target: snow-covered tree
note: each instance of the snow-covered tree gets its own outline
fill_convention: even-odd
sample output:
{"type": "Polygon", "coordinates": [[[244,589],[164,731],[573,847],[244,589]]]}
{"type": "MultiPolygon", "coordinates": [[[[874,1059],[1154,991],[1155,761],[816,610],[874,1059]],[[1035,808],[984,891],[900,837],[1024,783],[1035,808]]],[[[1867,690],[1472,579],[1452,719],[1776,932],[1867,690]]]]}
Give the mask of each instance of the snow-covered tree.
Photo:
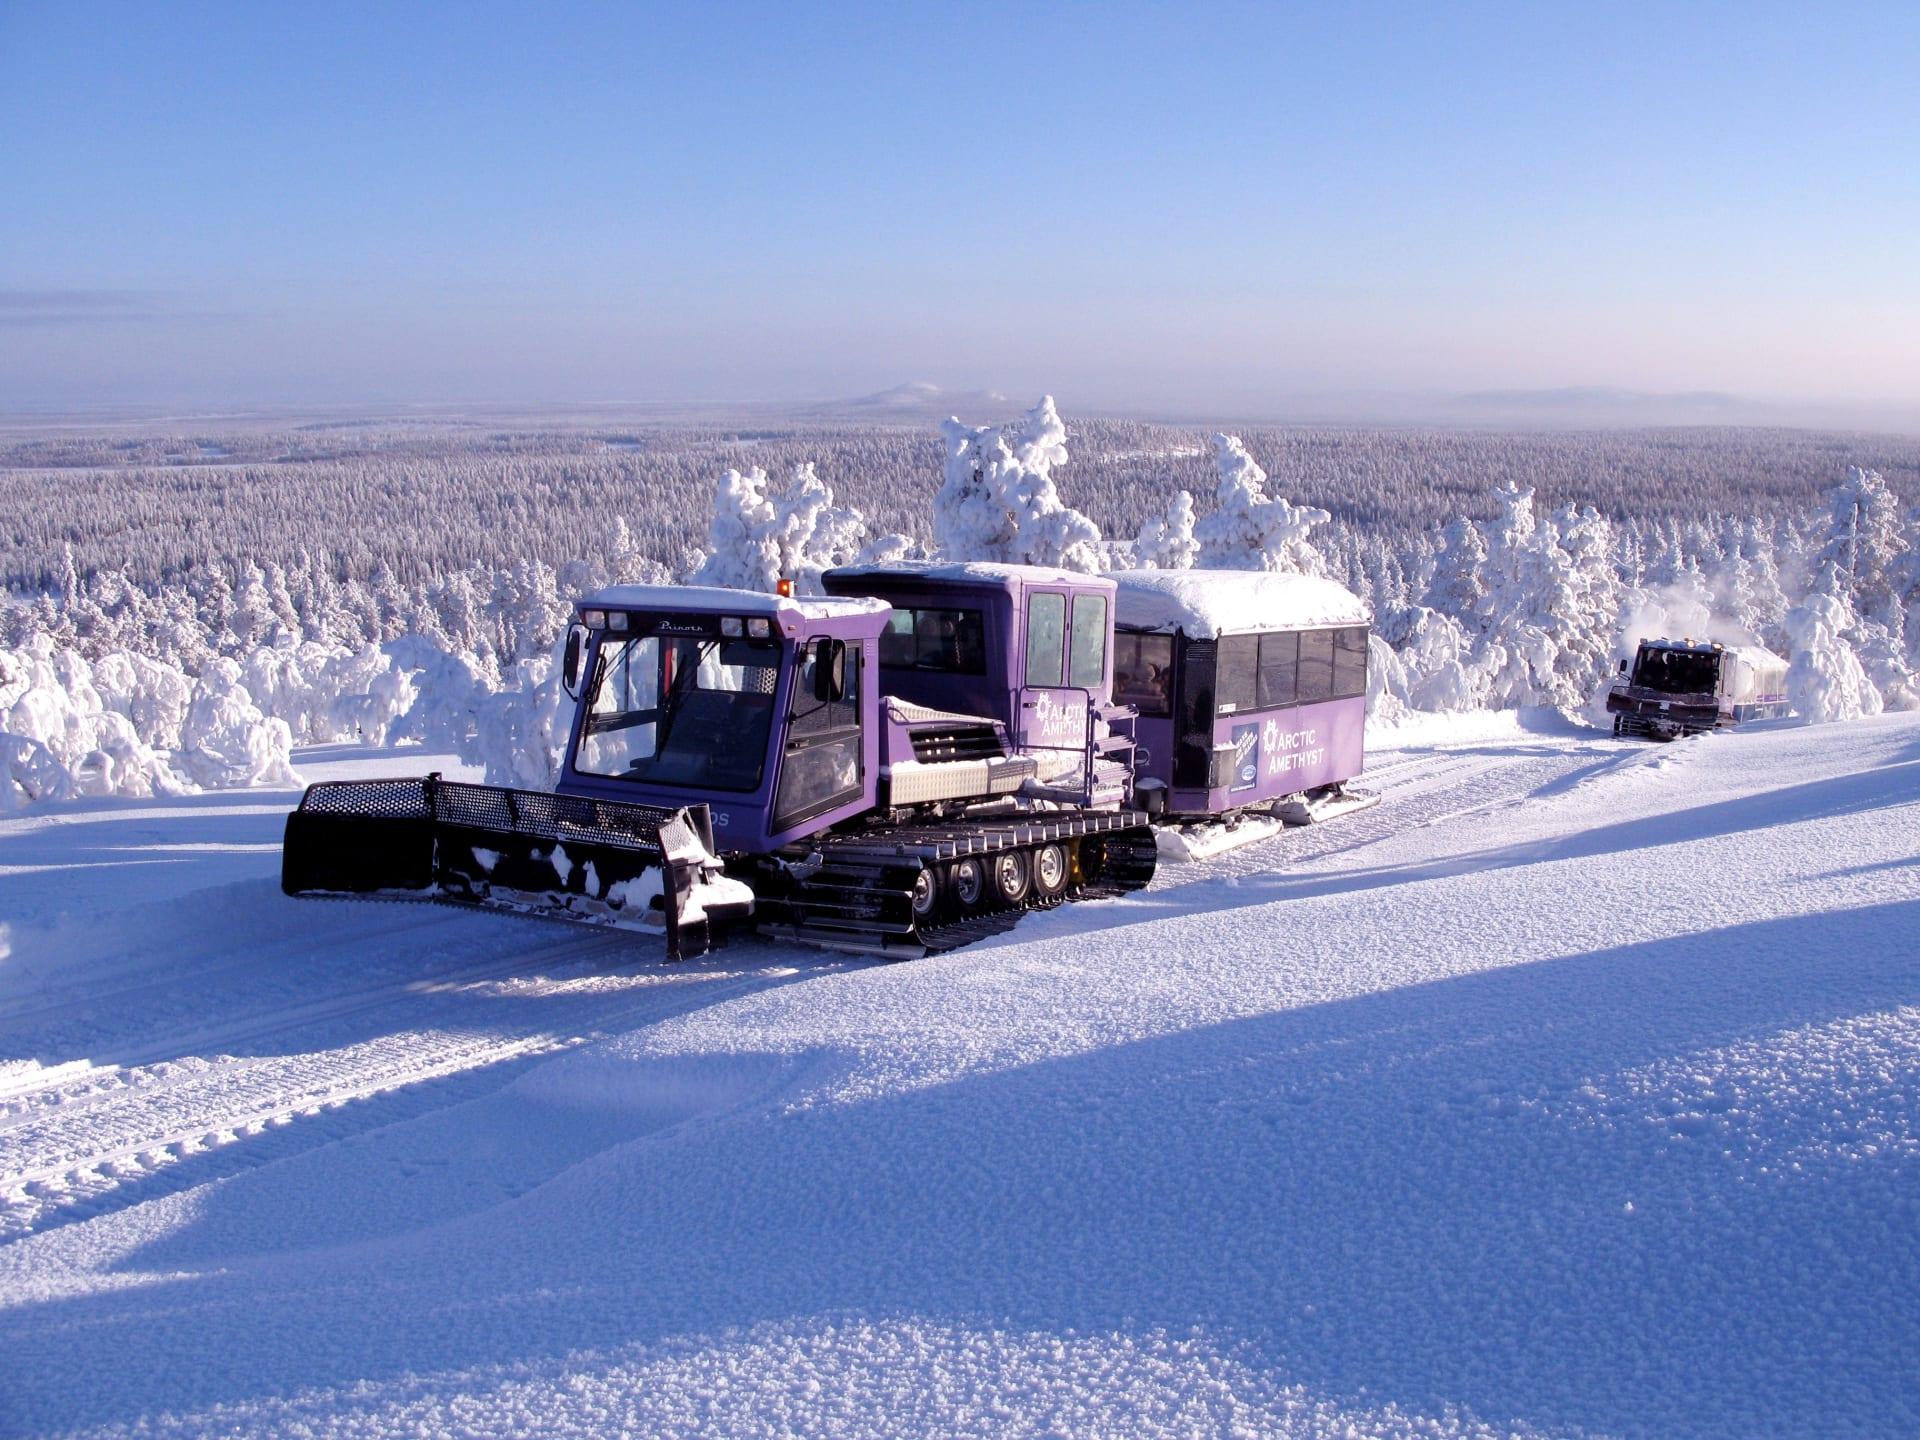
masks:
{"type": "Polygon", "coordinates": [[[689,577],[690,583],[771,592],[778,577],[779,555],[774,533],[776,511],[767,495],[768,475],[757,466],[749,470],[727,469],[717,484],[709,533],[709,546],[689,577]]]}
{"type": "Polygon", "coordinates": [[[1195,564],[1206,569],[1251,569],[1324,575],[1326,562],[1309,538],[1313,529],[1331,519],[1329,512],[1312,506],[1297,506],[1285,498],[1270,498],[1264,490],[1268,477],[1236,435],[1215,434],[1213,440],[1217,477],[1215,510],[1195,523],[1194,534],[1200,548],[1195,564]]]}
{"type": "Polygon", "coordinates": [[[1142,568],[1184,570],[1192,567],[1199,552],[1199,545],[1195,537],[1195,512],[1191,493],[1183,488],[1176,492],[1163,515],[1150,518],[1140,530],[1133,546],[1132,563],[1142,568]]]}
{"type": "Polygon", "coordinates": [[[1435,557],[1433,572],[1426,591],[1425,605],[1460,620],[1479,616],[1485,593],[1484,570],[1488,553],[1486,541],[1478,526],[1470,518],[1460,517],[1447,526],[1441,537],[1441,547],[1435,557]]]}
{"type": "MultiPolygon", "coordinates": [[[[1398,695],[1411,708],[1426,711],[1459,711],[1479,708],[1486,703],[1490,682],[1485,660],[1476,655],[1474,637],[1452,616],[1427,606],[1409,606],[1383,614],[1374,634],[1393,649],[1400,663],[1398,695]]],[[[1496,657],[1504,663],[1504,651],[1496,657]]]]}
{"type": "Polygon", "coordinates": [[[1550,533],[1541,537],[1548,556],[1546,608],[1556,621],[1551,632],[1560,644],[1554,667],[1557,704],[1579,705],[1610,672],[1615,656],[1615,633],[1624,591],[1615,562],[1615,538],[1612,524],[1591,507],[1568,507],[1555,518],[1550,533]]]}
{"type": "Polygon", "coordinates": [[[1845,636],[1859,624],[1836,566],[1829,562],[1806,600],[1788,614],[1786,624],[1792,648],[1788,681],[1789,697],[1794,710],[1811,723],[1855,719],[1880,713],[1884,702],[1845,636]]]}
{"type": "MultiPolygon", "coordinates": [[[[819,593],[822,572],[869,555],[866,521],[858,509],[835,506],[833,493],[808,461],[796,466],[784,490],[772,493],[764,470],[728,471],[719,484],[709,538],[711,549],[703,554],[689,576],[691,583],[772,592],[781,578],[792,580],[800,593],[819,593]]],[[[887,535],[876,542],[884,549],[909,545],[905,537],[887,535]]]]}
{"type": "Polygon", "coordinates": [[[1066,433],[1051,396],[1045,396],[1018,424],[1010,427],[970,427],[951,417],[941,427],[946,453],[944,481],[933,501],[932,527],[935,550],[948,558],[1047,565],[1092,572],[1102,568],[1102,532],[1085,514],[1064,504],[1051,475],[1067,462],[1066,433]]]}
{"type": "Polygon", "coordinates": [[[1830,566],[1855,609],[1862,616],[1886,626],[1898,608],[1895,586],[1905,545],[1898,503],[1880,472],[1851,465],[1847,477],[1827,493],[1828,521],[1825,537],[1813,560],[1817,573],[1830,566]]]}

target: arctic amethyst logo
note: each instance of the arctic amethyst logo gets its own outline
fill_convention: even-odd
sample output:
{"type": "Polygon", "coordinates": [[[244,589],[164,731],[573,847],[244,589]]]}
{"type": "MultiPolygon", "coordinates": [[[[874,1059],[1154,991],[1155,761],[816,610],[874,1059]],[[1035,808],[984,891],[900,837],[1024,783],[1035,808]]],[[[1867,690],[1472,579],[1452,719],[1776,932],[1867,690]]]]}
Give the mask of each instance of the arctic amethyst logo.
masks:
{"type": "Polygon", "coordinates": [[[1291,731],[1283,730],[1278,720],[1270,719],[1265,723],[1261,746],[1265,754],[1265,773],[1270,779],[1323,764],[1327,754],[1326,748],[1318,743],[1317,728],[1305,728],[1291,731]]]}
{"type": "Polygon", "coordinates": [[[1031,731],[1032,737],[1041,743],[1059,745],[1077,745],[1083,742],[1086,710],[1084,704],[1063,704],[1056,700],[1050,692],[1041,691],[1034,706],[1031,731]]]}

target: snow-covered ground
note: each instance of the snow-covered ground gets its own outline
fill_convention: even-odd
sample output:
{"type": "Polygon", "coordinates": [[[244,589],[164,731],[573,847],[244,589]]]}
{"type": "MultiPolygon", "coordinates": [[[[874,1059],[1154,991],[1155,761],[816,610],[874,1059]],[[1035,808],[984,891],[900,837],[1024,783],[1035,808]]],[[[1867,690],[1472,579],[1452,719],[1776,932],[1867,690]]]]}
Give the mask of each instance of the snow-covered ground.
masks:
{"type": "MultiPolygon", "coordinates": [[[[644,940],[427,907],[285,900],[275,885],[282,793],[72,802],[0,824],[0,1434],[416,1435],[1914,1435],[1920,1422],[1920,719],[1908,716],[1644,746],[1503,715],[1387,736],[1370,769],[1381,807],[1162,875],[1141,895],[1029,917],[1012,935],[942,958],[892,967],[748,942],[674,969],[644,940]]],[[[296,758],[308,779],[421,763],[342,751],[296,758]]]]}

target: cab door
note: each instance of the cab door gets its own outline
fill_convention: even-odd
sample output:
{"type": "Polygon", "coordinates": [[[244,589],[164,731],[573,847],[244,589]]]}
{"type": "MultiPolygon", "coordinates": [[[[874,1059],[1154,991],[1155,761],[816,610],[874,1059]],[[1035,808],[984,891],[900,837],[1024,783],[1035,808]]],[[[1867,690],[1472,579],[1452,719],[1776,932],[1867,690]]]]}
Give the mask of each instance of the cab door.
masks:
{"type": "Polygon", "coordinates": [[[1067,588],[1028,587],[1022,624],[1024,665],[1019,693],[1016,742],[1038,762],[1039,778],[1050,783],[1078,785],[1084,779],[1089,718],[1086,692],[1071,685],[1072,617],[1076,596],[1067,588]]]}

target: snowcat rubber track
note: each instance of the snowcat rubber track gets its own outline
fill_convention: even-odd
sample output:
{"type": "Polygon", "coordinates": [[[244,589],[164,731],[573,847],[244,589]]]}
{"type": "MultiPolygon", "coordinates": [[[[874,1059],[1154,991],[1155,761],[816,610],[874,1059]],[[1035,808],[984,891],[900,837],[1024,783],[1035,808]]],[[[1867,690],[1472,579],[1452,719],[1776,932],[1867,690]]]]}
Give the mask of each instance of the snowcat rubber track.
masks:
{"type": "Polygon", "coordinates": [[[637,895],[629,899],[629,887],[651,871],[659,875],[658,894],[646,896],[648,912],[658,903],[670,960],[705,954],[711,945],[706,918],[688,919],[684,912],[712,843],[705,806],[676,809],[454,782],[431,777],[316,783],[287,818],[282,860],[282,889],[289,895],[432,901],[584,923],[635,927],[637,895]]]}
{"type": "Polygon", "coordinates": [[[1145,887],[1154,874],[1158,852],[1148,816],[1142,812],[1064,811],[912,825],[883,832],[824,837],[818,848],[819,866],[783,896],[761,898],[757,931],[773,938],[902,959],[942,953],[1011,929],[1026,912],[1083,899],[1107,898],[1145,887]],[[1041,897],[1032,883],[1019,903],[1005,903],[988,885],[976,907],[932,920],[914,914],[914,887],[925,870],[944,877],[955,860],[988,860],[1009,850],[1027,855],[1050,843],[1065,843],[1074,857],[1073,879],[1060,894],[1041,897]]]}

